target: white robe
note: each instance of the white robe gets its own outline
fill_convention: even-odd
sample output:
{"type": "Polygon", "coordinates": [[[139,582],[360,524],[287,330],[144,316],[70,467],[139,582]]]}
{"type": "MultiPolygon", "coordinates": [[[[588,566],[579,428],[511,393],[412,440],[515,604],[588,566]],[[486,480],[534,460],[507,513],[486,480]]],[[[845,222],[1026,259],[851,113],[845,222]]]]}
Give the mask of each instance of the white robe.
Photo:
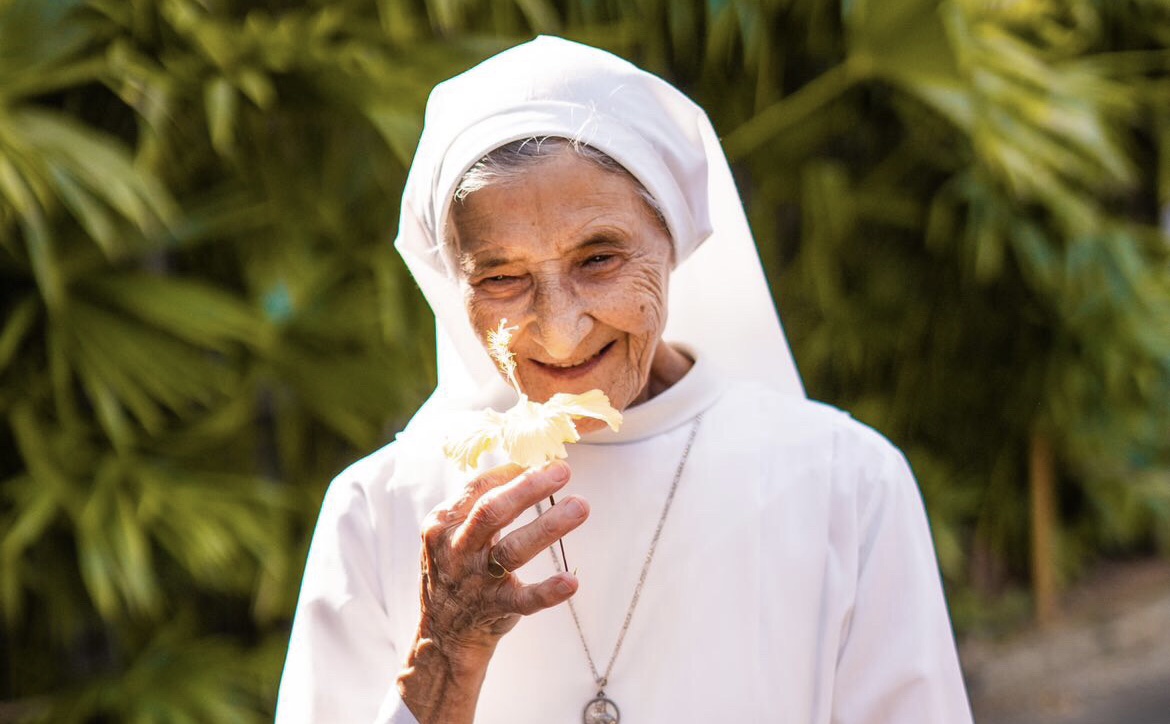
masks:
{"type": "MultiPolygon", "coordinates": [[[[588,521],[564,539],[569,565],[581,579],[575,600],[585,638],[599,671],[607,666],[693,420],[703,415],[639,603],[606,689],[627,724],[707,722],[822,724],[964,724],[971,721],[924,510],[905,458],[881,436],[833,408],[745,383],[726,382],[701,360],[678,384],[643,405],[628,409],[622,431],[594,433],[569,449],[572,478],[565,491],[585,496],[592,508],[588,521]]],[[[280,691],[277,722],[415,722],[397,696],[395,680],[415,633],[418,614],[420,522],[430,509],[459,489],[468,477],[442,458],[435,436],[415,431],[351,467],[330,485],[311,547],[280,691]]],[[[499,644],[481,693],[477,723],[579,723],[584,705],[597,691],[567,606],[562,605],[523,619],[499,644]]],[[[553,558],[543,553],[518,572],[526,582],[552,574],[553,558]]]]}

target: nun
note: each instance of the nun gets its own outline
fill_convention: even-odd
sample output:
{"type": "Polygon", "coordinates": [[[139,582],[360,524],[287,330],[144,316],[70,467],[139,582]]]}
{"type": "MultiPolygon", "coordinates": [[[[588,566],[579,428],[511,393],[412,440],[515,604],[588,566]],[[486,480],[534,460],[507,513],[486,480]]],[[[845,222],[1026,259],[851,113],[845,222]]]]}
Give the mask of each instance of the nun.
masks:
{"type": "Polygon", "coordinates": [[[904,456],[878,433],[834,408],[807,399],[783,333],[725,156],[706,114],[672,85],[606,52],[557,38],[541,37],[508,50],[434,88],[402,202],[397,248],[436,315],[438,387],[395,441],[345,470],[329,487],[311,544],[278,699],[278,723],[494,724],[715,722],[797,724],[966,724],[971,718],[922,499],[904,456]],[[566,459],[526,468],[490,451],[466,471],[443,453],[456,415],[600,389],[624,419],[617,432],[596,419],[580,418],[566,459]],[[505,319],[514,367],[502,373],[488,352],[505,319]]]}

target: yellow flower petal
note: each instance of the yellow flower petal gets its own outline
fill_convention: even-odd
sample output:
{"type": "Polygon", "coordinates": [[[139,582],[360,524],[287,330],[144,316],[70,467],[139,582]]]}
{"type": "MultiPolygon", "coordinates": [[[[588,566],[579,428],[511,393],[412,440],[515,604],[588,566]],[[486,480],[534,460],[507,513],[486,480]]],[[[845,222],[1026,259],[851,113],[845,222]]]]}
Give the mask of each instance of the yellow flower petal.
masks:
{"type": "Polygon", "coordinates": [[[587,417],[603,421],[614,431],[618,431],[623,419],[621,413],[611,406],[608,397],[600,390],[594,389],[578,395],[563,393],[556,394],[546,403],[546,407],[552,408],[559,412],[567,413],[575,418],[587,417]]]}
{"type": "Polygon", "coordinates": [[[465,470],[477,467],[480,456],[496,447],[501,438],[500,413],[490,409],[469,416],[456,425],[461,431],[450,435],[443,449],[445,455],[459,465],[460,469],[465,470]]]}
{"type": "Polygon", "coordinates": [[[567,454],[564,443],[576,441],[579,437],[569,417],[550,410],[544,405],[523,399],[517,405],[504,414],[501,435],[503,449],[511,461],[524,467],[538,467],[553,459],[564,458],[567,454]]]}

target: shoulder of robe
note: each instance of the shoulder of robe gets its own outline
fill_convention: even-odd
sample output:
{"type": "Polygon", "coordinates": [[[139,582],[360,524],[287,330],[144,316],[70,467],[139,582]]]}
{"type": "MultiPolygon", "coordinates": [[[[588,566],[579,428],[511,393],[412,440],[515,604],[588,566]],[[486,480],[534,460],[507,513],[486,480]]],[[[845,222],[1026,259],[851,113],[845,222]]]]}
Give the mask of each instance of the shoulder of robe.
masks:
{"type": "Polygon", "coordinates": [[[755,382],[733,381],[727,385],[724,392],[706,416],[716,418],[720,426],[729,425],[755,444],[761,441],[805,445],[832,444],[833,437],[840,429],[860,425],[846,413],[830,405],[796,395],[780,392],[755,382]]]}
{"type": "Polygon", "coordinates": [[[400,433],[395,440],[347,467],[332,480],[326,493],[325,506],[329,505],[331,500],[349,500],[356,496],[364,497],[372,509],[380,509],[392,499],[406,498],[414,500],[428,509],[444,496],[455,481],[456,473],[454,466],[441,454],[441,444],[421,439],[415,434],[400,433]]]}
{"type": "Polygon", "coordinates": [[[848,413],[825,403],[775,391],[757,383],[730,383],[722,399],[709,411],[717,430],[735,430],[736,447],[763,449],[781,457],[796,456],[815,458],[828,465],[835,483],[852,488],[880,487],[907,478],[913,480],[903,454],[879,432],[854,418],[848,413]]]}

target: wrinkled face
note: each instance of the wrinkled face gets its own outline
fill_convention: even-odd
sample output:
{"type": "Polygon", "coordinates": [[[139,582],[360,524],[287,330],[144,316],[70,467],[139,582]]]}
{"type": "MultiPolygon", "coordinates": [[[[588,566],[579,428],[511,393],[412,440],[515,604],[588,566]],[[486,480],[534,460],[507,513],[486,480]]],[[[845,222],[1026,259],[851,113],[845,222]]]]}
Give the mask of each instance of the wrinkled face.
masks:
{"type": "Polygon", "coordinates": [[[619,410],[645,398],[650,368],[666,322],[667,283],[673,252],[669,236],[639,194],[632,178],[604,170],[569,151],[541,160],[514,180],[489,185],[454,203],[450,227],[461,267],[460,275],[470,319],[481,339],[504,318],[517,327],[511,348],[516,355],[518,383],[531,399],[542,402],[558,392],[580,393],[596,388],[605,392],[619,410]]]}

